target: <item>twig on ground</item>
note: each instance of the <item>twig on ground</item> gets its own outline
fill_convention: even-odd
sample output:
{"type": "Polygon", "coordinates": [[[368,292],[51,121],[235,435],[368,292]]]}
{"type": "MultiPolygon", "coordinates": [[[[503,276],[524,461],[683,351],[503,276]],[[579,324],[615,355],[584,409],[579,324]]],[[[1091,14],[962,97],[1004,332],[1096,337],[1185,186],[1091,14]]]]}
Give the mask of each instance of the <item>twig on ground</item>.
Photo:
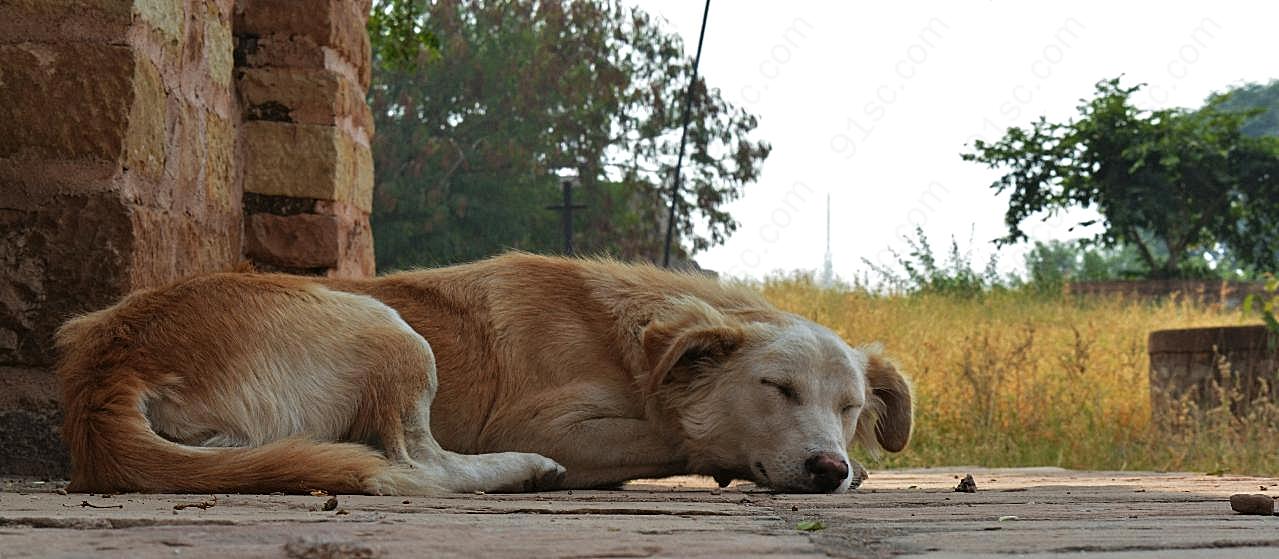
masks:
{"type": "Polygon", "coordinates": [[[218,501],[216,495],[211,495],[211,500],[196,502],[179,503],[173,506],[174,510],[183,510],[189,508],[197,508],[205,510],[217,505],[218,501]]]}

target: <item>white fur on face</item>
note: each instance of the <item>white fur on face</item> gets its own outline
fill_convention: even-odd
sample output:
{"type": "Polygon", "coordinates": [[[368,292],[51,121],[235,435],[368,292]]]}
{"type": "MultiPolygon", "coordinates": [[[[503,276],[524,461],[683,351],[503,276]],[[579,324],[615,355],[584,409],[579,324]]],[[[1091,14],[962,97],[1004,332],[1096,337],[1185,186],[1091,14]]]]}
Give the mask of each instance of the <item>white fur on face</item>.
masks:
{"type": "Polygon", "coordinates": [[[858,419],[866,403],[866,354],[849,346],[828,329],[797,317],[784,326],[760,325],[759,343],[748,343],[722,364],[722,370],[698,377],[688,391],[699,396],[690,400],[681,419],[690,441],[690,455],[697,470],[727,473],[785,491],[819,491],[804,463],[815,454],[828,453],[847,462],[850,473],[834,491],[844,491],[860,481],[865,471],[848,457],[847,448],[852,444],[858,419]]]}

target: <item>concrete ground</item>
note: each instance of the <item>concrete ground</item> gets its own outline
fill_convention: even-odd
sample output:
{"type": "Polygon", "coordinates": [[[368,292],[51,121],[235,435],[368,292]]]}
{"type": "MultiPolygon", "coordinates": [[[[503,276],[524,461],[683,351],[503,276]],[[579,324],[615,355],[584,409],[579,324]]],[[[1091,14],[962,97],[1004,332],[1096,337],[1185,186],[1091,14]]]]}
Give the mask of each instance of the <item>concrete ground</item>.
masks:
{"type": "Polygon", "coordinates": [[[1049,468],[990,469],[958,468],[875,472],[859,491],[840,495],[773,495],[744,484],[717,491],[707,478],[680,478],[632,484],[619,491],[570,491],[522,495],[468,495],[417,497],[321,496],[247,495],[61,495],[60,484],[10,480],[0,495],[0,557],[284,557],[313,558],[418,557],[604,557],[697,556],[970,557],[1013,554],[1032,557],[1279,557],[1279,516],[1242,516],[1231,511],[1227,496],[1241,492],[1279,495],[1279,479],[1230,476],[1070,471],[1049,468]],[[978,486],[975,494],[952,491],[964,473],[972,473],[978,486]]]}

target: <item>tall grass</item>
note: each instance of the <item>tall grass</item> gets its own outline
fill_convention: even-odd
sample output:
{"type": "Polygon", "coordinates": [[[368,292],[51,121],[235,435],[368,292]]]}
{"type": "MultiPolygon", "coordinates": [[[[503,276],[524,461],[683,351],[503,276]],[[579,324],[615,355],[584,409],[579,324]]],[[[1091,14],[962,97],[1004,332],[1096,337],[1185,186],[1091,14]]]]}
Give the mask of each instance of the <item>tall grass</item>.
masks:
{"type": "Polygon", "coordinates": [[[974,297],[925,291],[907,295],[884,296],[852,288],[823,289],[804,276],[770,279],[761,286],[765,296],[780,307],[828,326],[853,343],[879,341],[914,382],[917,421],[912,441],[906,452],[868,459],[875,467],[891,467],[975,464],[994,467],[1047,465],[1082,469],[1229,472],[1279,475],[1279,418],[1273,403],[1253,407],[1252,417],[1241,420],[1221,409],[1200,410],[1189,404],[1173,412],[1175,426],[1152,424],[1148,372],[1147,335],[1156,329],[1240,324],[1243,317],[1238,313],[1175,300],[1154,303],[1111,299],[1083,300],[1038,294],[1032,290],[996,289],[974,297]]]}

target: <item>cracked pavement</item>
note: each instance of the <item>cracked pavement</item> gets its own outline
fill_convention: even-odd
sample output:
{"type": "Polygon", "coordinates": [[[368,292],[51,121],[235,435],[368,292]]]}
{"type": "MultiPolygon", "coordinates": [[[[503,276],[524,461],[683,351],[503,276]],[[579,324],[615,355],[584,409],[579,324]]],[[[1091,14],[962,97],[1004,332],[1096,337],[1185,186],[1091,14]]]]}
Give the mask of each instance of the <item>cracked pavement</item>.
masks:
{"type": "Polygon", "coordinates": [[[838,495],[772,494],[741,483],[719,491],[709,478],[689,477],[631,483],[617,491],[566,491],[516,495],[479,494],[430,497],[339,496],[330,511],[329,496],[287,495],[62,495],[62,483],[7,479],[0,494],[0,557],[275,557],[342,558],[421,556],[444,557],[651,557],[694,556],[975,557],[1014,554],[1032,557],[1279,557],[1279,516],[1242,516],[1231,511],[1228,499],[1233,492],[1279,495],[1279,479],[1223,475],[1069,471],[1053,468],[996,469],[951,467],[874,472],[859,491],[838,495]],[[952,491],[959,479],[970,472],[978,485],[975,494],[952,491]],[[823,529],[807,532],[796,528],[814,521],[823,529]]]}

